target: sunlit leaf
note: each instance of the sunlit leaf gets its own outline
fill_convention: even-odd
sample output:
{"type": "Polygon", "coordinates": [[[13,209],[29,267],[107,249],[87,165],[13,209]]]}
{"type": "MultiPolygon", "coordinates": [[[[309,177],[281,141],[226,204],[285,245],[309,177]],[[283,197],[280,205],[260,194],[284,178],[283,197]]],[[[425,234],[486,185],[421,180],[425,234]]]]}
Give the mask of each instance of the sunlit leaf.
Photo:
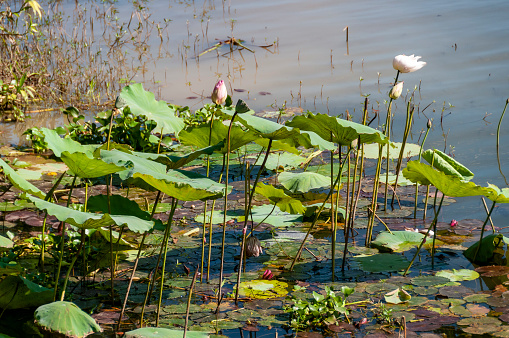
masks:
{"type": "Polygon", "coordinates": [[[80,143],[69,138],[62,138],[55,130],[44,128],[39,128],[44,135],[44,141],[48,144],[48,148],[52,150],[56,157],[61,157],[62,152],[66,151],[70,154],[75,153],[83,153],[87,154],[92,159],[94,150],[100,146],[98,145],[81,145],[80,143]]]}
{"type": "Polygon", "coordinates": [[[93,318],[83,311],[76,305],[74,303],[62,301],[58,301],[38,307],[35,312],[35,323],[46,331],[56,333],[68,337],[84,337],[92,333],[101,332],[101,328],[95,321],[93,318]]]}
{"type": "Polygon", "coordinates": [[[98,214],[83,212],[45,201],[32,196],[27,197],[35,204],[38,209],[47,211],[49,215],[55,216],[58,220],[75,226],[80,229],[94,229],[109,226],[113,224],[120,226],[126,225],[132,231],[142,233],[150,230],[154,225],[154,221],[148,221],[132,216],[120,215],[98,214]]]}
{"type": "Polygon", "coordinates": [[[331,142],[346,146],[350,146],[353,141],[359,139],[361,143],[388,143],[387,137],[380,132],[367,126],[324,114],[318,114],[308,113],[308,114],[294,117],[291,121],[287,122],[286,125],[315,133],[325,140],[331,142]]]}
{"type": "MultiPolygon", "coordinates": [[[[183,330],[172,329],[155,327],[146,327],[133,330],[125,333],[124,338],[183,338],[183,330]]],[[[210,336],[207,332],[191,331],[187,331],[186,337],[193,338],[205,338],[210,336]]]]}
{"type": "Polygon", "coordinates": [[[259,182],[256,188],[256,193],[260,194],[269,199],[271,203],[277,205],[281,211],[290,213],[291,214],[304,214],[306,210],[300,201],[290,196],[286,195],[282,189],[277,189],[271,185],[267,185],[259,182]]]}
{"type": "MultiPolygon", "coordinates": [[[[423,241],[424,235],[420,233],[411,231],[392,231],[392,234],[386,231],[379,234],[375,240],[371,242],[372,247],[374,247],[382,251],[389,251],[400,252],[405,251],[417,246],[423,241]]],[[[442,242],[436,240],[435,245],[441,244],[442,242]]]]}
{"type": "Polygon", "coordinates": [[[45,198],[45,193],[23,178],[18,174],[4,161],[0,158],[0,165],[3,169],[5,176],[8,178],[12,185],[21,190],[30,194],[35,195],[41,198],[45,198]]]}
{"type": "Polygon", "coordinates": [[[0,248],[11,248],[13,247],[13,243],[10,239],[3,236],[0,236],[0,248]]]}
{"type": "MultiPolygon", "coordinates": [[[[364,157],[370,159],[378,159],[379,153],[379,144],[366,144],[364,147],[364,157]]],[[[419,155],[420,149],[420,145],[416,144],[406,143],[404,152],[403,154],[403,158],[407,158],[419,155]]],[[[389,152],[390,159],[398,159],[400,151],[401,151],[402,143],[396,142],[391,142],[391,146],[389,152]]],[[[387,158],[387,146],[382,146],[382,158],[387,158]]]]}
{"type": "Polygon", "coordinates": [[[157,126],[154,131],[163,133],[164,134],[177,134],[183,129],[185,125],[182,119],[176,115],[176,111],[168,106],[167,102],[161,101],[156,101],[153,93],[144,90],[141,83],[125,86],[119,95],[115,104],[116,108],[123,109],[127,106],[134,115],[145,115],[147,118],[156,122],[157,126]]]}
{"type": "Polygon", "coordinates": [[[424,158],[429,164],[448,175],[450,175],[458,177],[465,181],[469,181],[475,176],[470,170],[460,163],[451,157],[437,149],[432,150],[428,149],[422,153],[422,158],[424,158]]]}
{"type": "Polygon", "coordinates": [[[274,280],[254,280],[252,281],[242,282],[239,287],[239,294],[246,297],[258,299],[265,299],[270,298],[281,297],[285,296],[288,292],[289,285],[285,282],[274,280]]]}
{"type": "Polygon", "coordinates": [[[404,290],[400,288],[397,289],[392,291],[384,295],[384,298],[387,303],[396,304],[398,304],[406,302],[410,300],[411,299],[411,295],[407,292],[404,290]]]}
{"type": "Polygon", "coordinates": [[[100,159],[94,158],[89,154],[78,152],[70,153],[65,151],[62,152],[60,157],[63,162],[67,165],[74,175],[76,175],[81,178],[95,178],[100,177],[111,174],[121,171],[126,169],[124,167],[115,165],[116,164],[107,163],[100,159]]]}
{"type": "Polygon", "coordinates": [[[215,151],[217,151],[224,147],[224,142],[222,141],[217,144],[204,148],[194,151],[183,156],[178,156],[167,154],[159,154],[147,153],[133,152],[134,155],[155,161],[159,163],[165,164],[167,169],[178,169],[200,157],[202,155],[211,155],[215,151]]]}
{"type": "Polygon", "coordinates": [[[435,276],[439,276],[447,278],[452,281],[461,281],[474,280],[478,278],[479,278],[479,273],[473,270],[465,269],[454,269],[450,270],[443,270],[436,272],[435,276]]]}
{"type": "Polygon", "coordinates": [[[330,186],[331,182],[330,178],[320,174],[312,172],[293,173],[291,172],[283,172],[278,176],[278,180],[285,188],[293,193],[305,193],[313,189],[323,188],[330,186]]]}
{"type": "MultiPolygon", "coordinates": [[[[267,205],[260,206],[254,206],[252,209],[252,217],[254,222],[261,222],[269,224],[275,227],[286,227],[291,226],[298,222],[302,222],[302,215],[293,215],[289,213],[281,211],[277,206],[267,205]]],[[[244,215],[237,218],[240,222],[244,222],[244,215]]],[[[251,217],[248,218],[251,220],[251,217]]]]}

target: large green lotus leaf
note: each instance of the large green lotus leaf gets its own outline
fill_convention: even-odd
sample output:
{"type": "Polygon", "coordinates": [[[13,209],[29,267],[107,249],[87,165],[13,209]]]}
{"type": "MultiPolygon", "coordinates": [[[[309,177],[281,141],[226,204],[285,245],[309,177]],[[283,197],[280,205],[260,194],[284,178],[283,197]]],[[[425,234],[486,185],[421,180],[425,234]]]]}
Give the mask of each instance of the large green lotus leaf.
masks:
{"type": "MultiPolygon", "coordinates": [[[[379,144],[368,144],[364,146],[364,157],[370,159],[378,159],[379,153],[379,144]]],[[[403,158],[407,158],[419,155],[420,150],[420,146],[417,144],[406,143],[404,151],[403,158]]],[[[389,150],[389,159],[398,159],[400,151],[401,151],[402,143],[396,142],[391,142],[391,146],[389,150]]],[[[382,146],[382,158],[387,158],[387,146],[382,146]]]]}
{"type": "MultiPolygon", "coordinates": [[[[302,215],[293,215],[289,213],[281,211],[276,205],[275,209],[272,205],[263,205],[261,206],[254,206],[252,209],[252,217],[254,222],[261,222],[269,224],[275,227],[286,227],[291,226],[298,222],[302,222],[302,215]]],[[[237,218],[239,222],[244,222],[244,215],[237,218]]],[[[251,217],[248,218],[251,220],[251,217]]]]}
{"type": "Polygon", "coordinates": [[[327,141],[325,140],[316,133],[311,131],[301,130],[301,134],[305,134],[308,135],[310,139],[311,145],[319,149],[320,150],[335,150],[337,149],[336,145],[332,142],[327,141]]]}
{"type": "Polygon", "coordinates": [[[95,178],[100,177],[121,171],[126,169],[122,166],[118,166],[114,164],[106,162],[102,160],[97,158],[93,158],[89,153],[84,153],[78,152],[70,153],[66,151],[63,151],[60,157],[63,162],[67,165],[74,175],[76,175],[81,178],[95,178]]]}
{"type": "Polygon", "coordinates": [[[354,260],[360,263],[362,270],[369,272],[387,272],[398,271],[406,269],[409,263],[403,256],[395,254],[385,253],[384,253],[374,255],[370,256],[355,256],[354,260]]]}
{"type": "Polygon", "coordinates": [[[224,142],[222,141],[217,144],[204,148],[194,151],[183,156],[178,156],[166,154],[156,154],[137,152],[133,152],[132,154],[137,156],[151,160],[165,165],[167,169],[176,169],[180,168],[189,163],[193,161],[202,155],[211,155],[215,151],[217,151],[224,147],[224,142]]]}
{"type": "Polygon", "coordinates": [[[8,276],[0,282],[0,308],[5,309],[16,309],[34,307],[51,302],[53,298],[53,290],[44,287],[30,281],[18,275],[12,275],[8,276]]]}
{"type": "Polygon", "coordinates": [[[429,164],[448,175],[456,176],[466,181],[470,181],[474,177],[474,173],[473,173],[467,168],[463,165],[451,157],[439,150],[435,149],[434,150],[428,149],[422,153],[422,158],[424,158],[429,164]]]}
{"type": "Polygon", "coordinates": [[[253,115],[245,114],[237,117],[243,125],[259,134],[264,138],[281,141],[289,144],[294,147],[303,146],[306,148],[311,148],[315,146],[311,142],[310,135],[306,134],[301,134],[299,130],[253,115]]]}
{"type": "Polygon", "coordinates": [[[13,247],[13,243],[10,239],[3,236],[0,236],[0,248],[11,248],[13,247]]]}
{"type": "Polygon", "coordinates": [[[74,303],[62,301],[57,301],[38,307],[35,312],[35,323],[46,331],[49,331],[55,334],[59,334],[66,337],[84,337],[92,333],[101,332],[101,328],[100,327],[93,318],[83,311],[74,303]]]}
{"type": "Polygon", "coordinates": [[[52,150],[56,157],[61,157],[62,152],[66,151],[70,154],[78,152],[88,154],[92,159],[94,150],[100,146],[98,145],[81,145],[80,143],[69,138],[63,138],[54,130],[49,129],[45,128],[41,128],[41,131],[44,135],[44,141],[48,144],[48,148],[52,150]]]}
{"type": "Polygon", "coordinates": [[[100,150],[100,156],[106,163],[110,163],[114,164],[118,166],[122,166],[127,169],[118,173],[120,178],[123,180],[125,180],[131,177],[138,172],[156,172],[162,174],[166,173],[166,166],[162,164],[143,157],[137,156],[134,154],[121,151],[117,150],[100,150]]]}
{"type": "Polygon", "coordinates": [[[477,186],[475,183],[462,181],[461,177],[449,175],[435,169],[429,165],[415,161],[411,161],[407,163],[407,167],[403,169],[403,173],[404,177],[415,183],[418,183],[424,185],[433,185],[444,194],[451,197],[461,197],[483,195],[491,199],[497,194],[492,188],[477,186]]]}
{"type": "MultiPolygon", "coordinates": [[[[184,330],[171,329],[155,327],[145,327],[130,331],[125,333],[124,338],[182,338],[184,330]]],[[[186,331],[186,337],[193,338],[205,338],[210,336],[207,332],[193,331],[186,331]]]]}
{"type": "Polygon", "coordinates": [[[509,239],[505,237],[501,234],[492,234],[483,238],[480,242],[478,241],[472,245],[466,250],[463,252],[464,256],[472,262],[478,264],[487,264],[491,260],[492,260],[495,249],[500,248],[504,246],[504,240],[509,244],[509,239]],[[482,243],[480,248],[474,261],[474,257],[479,246],[479,243],[482,243]]]}
{"type": "Polygon", "coordinates": [[[170,108],[166,102],[162,101],[156,101],[153,93],[144,90],[142,84],[138,83],[124,87],[119,95],[115,104],[116,108],[123,109],[127,106],[134,115],[145,115],[147,118],[156,122],[158,126],[153,130],[165,134],[173,134],[177,135],[184,127],[185,125],[182,119],[174,114],[176,113],[175,109],[170,108]]]}
{"type": "MultiPolygon", "coordinates": [[[[210,144],[217,144],[221,142],[224,142],[222,147],[218,151],[224,154],[227,152],[227,142],[226,142],[228,131],[228,126],[226,126],[220,121],[215,120],[212,126],[212,132],[210,135],[210,123],[200,125],[196,127],[191,127],[184,130],[179,134],[180,142],[185,145],[190,145],[204,148],[209,146],[209,135],[211,136],[210,140],[210,144]]],[[[254,131],[244,130],[241,127],[233,125],[230,137],[230,150],[232,151],[245,145],[253,141],[259,137],[254,131]]]]}
{"type": "Polygon", "coordinates": [[[370,127],[324,114],[318,114],[308,113],[307,115],[294,117],[291,121],[287,122],[286,125],[308,131],[314,132],[324,139],[330,142],[336,143],[341,145],[348,146],[355,140],[360,139],[360,143],[388,143],[387,137],[380,132],[370,127]]]}
{"type": "Polygon", "coordinates": [[[371,242],[371,246],[383,251],[402,252],[410,249],[418,245],[422,242],[424,235],[420,233],[411,231],[392,231],[392,234],[386,231],[379,234],[375,240],[371,242]]]}
{"type": "Polygon", "coordinates": [[[278,180],[285,188],[293,193],[305,193],[313,189],[323,188],[331,185],[330,177],[325,176],[317,173],[311,172],[294,173],[290,172],[283,172],[278,176],[278,180]]]}
{"type": "Polygon", "coordinates": [[[271,185],[267,185],[262,183],[258,183],[256,187],[256,193],[260,194],[269,199],[271,203],[277,205],[281,211],[290,213],[291,214],[305,214],[306,209],[300,201],[290,196],[286,195],[282,189],[277,189],[271,185]]]}
{"type": "MultiPolygon", "coordinates": [[[[291,145],[287,143],[277,140],[272,140],[271,146],[271,151],[279,151],[291,153],[297,155],[301,153],[298,149],[291,145]]],[[[266,138],[256,138],[255,143],[263,147],[263,148],[267,148],[269,143],[271,140],[266,138]]]]}
{"type": "Polygon", "coordinates": [[[179,170],[174,170],[170,169],[167,173],[152,172],[147,170],[142,170],[142,172],[137,172],[133,174],[133,178],[139,178],[156,189],[166,194],[179,200],[188,201],[211,199],[214,199],[223,196],[224,190],[224,185],[216,182],[204,176],[189,171],[179,170]]]}
{"type": "MultiPolygon", "coordinates": [[[[134,216],[140,219],[147,221],[154,221],[157,226],[162,226],[162,222],[160,220],[156,219],[151,220],[151,214],[141,209],[138,204],[134,201],[128,199],[120,195],[111,195],[109,199],[110,207],[110,215],[123,215],[134,216]]],[[[104,195],[97,195],[89,197],[87,204],[89,211],[93,212],[108,213],[108,196],[104,195]]]]}
{"type": "Polygon", "coordinates": [[[488,184],[489,189],[490,187],[494,192],[491,197],[487,196],[491,200],[497,203],[509,203],[509,188],[505,188],[501,189],[497,187],[498,186],[492,184],[488,184]]]}
{"type": "MultiPolygon", "coordinates": [[[[265,167],[270,170],[277,171],[283,169],[296,168],[300,166],[306,159],[304,157],[290,153],[285,152],[281,153],[277,152],[275,153],[271,153],[268,158],[265,164],[265,167]]],[[[260,156],[254,165],[261,165],[263,161],[263,156],[260,156]]],[[[246,158],[254,158],[254,156],[249,156],[246,158]]]]}
{"type": "Polygon", "coordinates": [[[132,216],[120,215],[98,214],[80,211],[69,208],[42,200],[33,196],[28,196],[29,199],[35,204],[38,209],[47,211],[49,215],[55,216],[58,220],[75,226],[81,229],[95,229],[109,226],[113,224],[120,226],[126,225],[132,231],[140,233],[143,233],[150,230],[154,226],[154,222],[140,219],[140,218],[132,216]]]}
{"type": "Polygon", "coordinates": [[[280,281],[274,280],[254,280],[250,281],[241,282],[239,288],[239,294],[246,297],[258,299],[265,299],[279,297],[283,297],[289,292],[288,290],[290,287],[288,283],[280,281]]]}
{"type": "Polygon", "coordinates": [[[9,180],[13,186],[25,192],[30,194],[35,195],[41,198],[45,198],[45,193],[23,178],[4,161],[0,158],[0,165],[3,169],[5,175],[9,180]]]}

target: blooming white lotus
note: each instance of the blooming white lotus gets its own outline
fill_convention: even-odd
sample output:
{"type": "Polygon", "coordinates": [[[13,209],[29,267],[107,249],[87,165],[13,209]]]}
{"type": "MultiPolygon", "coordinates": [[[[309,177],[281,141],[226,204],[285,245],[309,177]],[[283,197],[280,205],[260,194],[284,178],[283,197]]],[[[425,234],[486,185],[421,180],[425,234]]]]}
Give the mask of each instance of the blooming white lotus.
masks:
{"type": "Polygon", "coordinates": [[[402,54],[404,55],[399,55],[394,58],[393,61],[393,68],[397,70],[402,73],[407,73],[416,71],[420,69],[426,65],[426,62],[421,61],[417,61],[422,57],[420,56],[414,56],[414,54],[413,54],[409,56],[402,54]]]}

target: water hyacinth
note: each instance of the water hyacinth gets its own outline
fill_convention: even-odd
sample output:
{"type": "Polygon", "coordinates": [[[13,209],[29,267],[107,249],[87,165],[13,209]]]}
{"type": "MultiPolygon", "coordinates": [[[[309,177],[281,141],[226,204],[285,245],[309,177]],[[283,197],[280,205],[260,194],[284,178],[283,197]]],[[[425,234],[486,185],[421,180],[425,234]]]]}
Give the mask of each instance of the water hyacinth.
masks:
{"type": "Polygon", "coordinates": [[[389,93],[389,97],[394,100],[398,99],[401,95],[402,93],[404,81],[398,83],[393,86],[389,93]]]}
{"type": "Polygon", "coordinates": [[[398,71],[402,73],[407,73],[416,71],[420,69],[426,65],[426,62],[418,61],[422,56],[414,56],[414,54],[409,56],[402,54],[404,55],[397,55],[393,60],[393,68],[398,71]]]}
{"type": "Polygon", "coordinates": [[[219,105],[224,104],[226,100],[227,96],[227,90],[225,84],[223,80],[219,80],[216,84],[211,95],[212,102],[219,105]]]}

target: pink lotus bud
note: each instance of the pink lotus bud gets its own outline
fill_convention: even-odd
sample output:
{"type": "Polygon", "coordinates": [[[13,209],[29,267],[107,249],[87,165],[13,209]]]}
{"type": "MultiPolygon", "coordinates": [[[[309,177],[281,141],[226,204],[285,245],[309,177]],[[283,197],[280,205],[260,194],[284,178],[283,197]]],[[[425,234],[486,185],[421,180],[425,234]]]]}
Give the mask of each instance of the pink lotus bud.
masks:
{"type": "Polygon", "coordinates": [[[405,55],[400,55],[396,56],[393,60],[393,68],[398,71],[402,73],[407,73],[416,71],[420,69],[426,65],[426,62],[421,61],[417,61],[422,57],[420,56],[414,56],[414,54],[413,54],[409,56],[405,55]]]}
{"type": "Polygon", "coordinates": [[[264,279],[270,280],[274,277],[272,272],[271,271],[271,270],[266,269],[262,277],[264,279]]]}
{"type": "Polygon", "coordinates": [[[398,83],[393,86],[389,93],[389,97],[394,100],[398,99],[402,93],[404,81],[398,83]]]}
{"type": "Polygon", "coordinates": [[[451,227],[454,227],[458,225],[458,221],[454,219],[453,219],[450,224],[451,227]]]}
{"type": "Polygon", "coordinates": [[[224,104],[226,100],[227,96],[227,90],[223,80],[219,80],[216,84],[211,95],[212,102],[219,105],[224,104]]]}

